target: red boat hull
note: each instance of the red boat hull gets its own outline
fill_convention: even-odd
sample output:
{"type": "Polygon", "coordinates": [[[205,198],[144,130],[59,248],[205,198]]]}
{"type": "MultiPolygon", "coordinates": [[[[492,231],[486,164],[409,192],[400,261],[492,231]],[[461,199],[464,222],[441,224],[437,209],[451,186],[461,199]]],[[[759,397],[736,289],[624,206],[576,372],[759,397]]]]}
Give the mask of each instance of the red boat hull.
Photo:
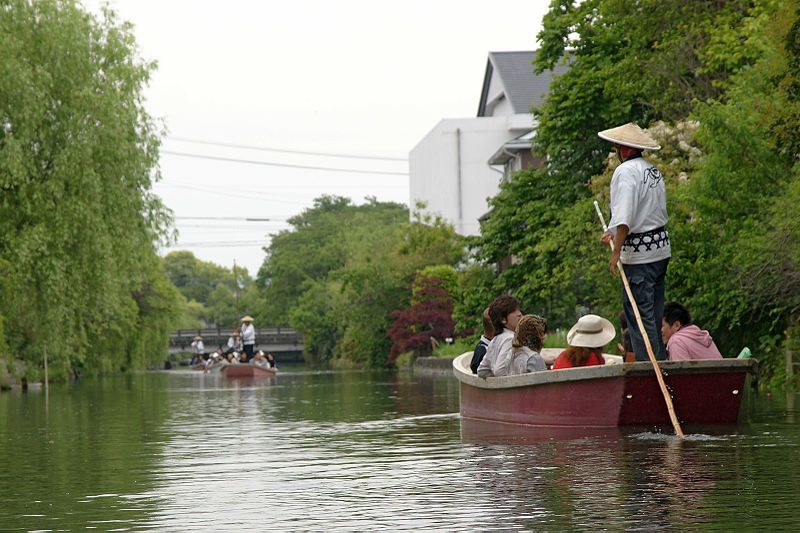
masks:
{"type": "Polygon", "coordinates": [[[276,373],[276,369],[270,369],[249,364],[229,364],[224,366],[221,371],[224,376],[230,378],[241,378],[264,377],[274,376],[276,373]]]}
{"type": "MultiPolygon", "coordinates": [[[[508,423],[539,426],[586,427],[611,427],[653,424],[671,424],[665,403],[650,363],[636,363],[549,371],[485,380],[464,372],[464,362],[468,366],[470,360],[462,355],[454,361],[454,371],[460,382],[462,417],[508,423]]],[[[689,424],[733,424],[737,422],[747,377],[758,369],[756,360],[728,360],[711,361],[667,362],[661,364],[667,386],[672,391],[673,401],[679,422],[689,424]]]]}

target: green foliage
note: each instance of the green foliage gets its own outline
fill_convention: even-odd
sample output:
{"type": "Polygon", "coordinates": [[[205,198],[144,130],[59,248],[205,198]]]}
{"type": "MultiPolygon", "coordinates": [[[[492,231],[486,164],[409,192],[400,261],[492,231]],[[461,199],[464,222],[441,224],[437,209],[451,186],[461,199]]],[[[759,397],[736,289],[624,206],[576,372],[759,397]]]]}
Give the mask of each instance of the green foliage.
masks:
{"type": "Polygon", "coordinates": [[[471,338],[475,343],[483,332],[482,317],[484,310],[496,295],[493,287],[495,276],[492,269],[479,263],[473,263],[457,271],[458,288],[454,298],[453,318],[456,322],[456,331],[474,331],[471,338]]]}
{"type": "Polygon", "coordinates": [[[416,272],[430,265],[455,264],[462,258],[463,244],[452,228],[439,219],[416,216],[410,222],[407,208],[399,204],[378,202],[372,199],[357,207],[344,198],[324,196],[315,201],[315,206],[289,221],[295,227],[274,237],[267,251],[267,257],[259,272],[258,283],[262,290],[263,313],[271,323],[288,323],[303,334],[307,360],[319,364],[343,364],[342,361],[368,366],[383,366],[392,343],[386,334],[391,322],[390,311],[408,307],[411,297],[411,283],[416,272]]]}
{"type": "Polygon", "coordinates": [[[445,290],[452,298],[457,298],[460,291],[458,283],[458,275],[455,269],[452,265],[444,264],[446,265],[433,265],[422,268],[418,271],[415,282],[412,285],[412,302],[417,303],[420,290],[426,286],[419,283],[420,280],[431,279],[436,279],[441,281],[437,284],[445,290]]]}
{"type": "Polygon", "coordinates": [[[143,90],[155,65],[139,60],[130,25],[118,22],[112,10],[105,10],[101,21],[86,13],[74,1],[6,1],[0,17],[0,46],[4,52],[0,67],[0,264],[4,273],[0,279],[0,315],[5,317],[8,348],[15,356],[29,361],[34,371],[47,349],[52,375],[56,380],[76,372],[98,372],[137,367],[164,356],[167,326],[176,316],[178,296],[170,287],[159,264],[154,244],[168,236],[169,214],[150,190],[158,174],[159,130],[143,108],[143,90]]]}
{"type": "Polygon", "coordinates": [[[181,294],[179,306],[179,317],[176,322],[175,328],[180,329],[200,329],[206,326],[205,318],[207,313],[205,306],[193,300],[188,301],[181,294]]]}
{"type": "Polygon", "coordinates": [[[510,292],[521,299],[524,311],[545,314],[553,327],[569,328],[578,314],[587,311],[614,317],[619,307],[619,284],[607,274],[608,250],[599,245],[600,227],[592,208],[594,198],[608,206],[608,188],[616,157],[606,157],[611,147],[596,137],[597,131],[633,120],[646,127],[664,148],[649,155],[666,176],[673,255],[667,281],[667,297],[685,302],[701,326],[710,329],[724,353],[734,355],[746,344],[752,346],[767,372],[777,376],[785,329],[797,326],[800,306],[800,222],[796,207],[800,198],[797,157],[800,150],[800,28],[796,1],[764,0],[730,2],[585,0],[554,0],[544,22],[536,68],[545,69],[565,60],[571,68],[552,84],[548,100],[535,112],[539,122],[534,152],[548,161],[546,168],[527,170],[515,175],[492,201],[492,217],[483,224],[475,255],[485,263],[497,263],[510,255],[510,265],[490,283],[493,293],[510,292]]]}
{"type": "Polygon", "coordinates": [[[451,344],[447,344],[441,343],[434,351],[432,355],[439,358],[454,358],[466,352],[472,352],[475,346],[476,342],[474,342],[470,339],[457,339],[451,344]]]}
{"type": "Polygon", "coordinates": [[[190,315],[184,314],[185,322],[199,324],[191,327],[204,327],[210,325],[218,325],[224,327],[238,327],[240,317],[250,313],[259,323],[262,319],[260,298],[257,286],[249,275],[246,268],[238,266],[229,269],[211,262],[199,260],[190,251],[175,251],[164,257],[164,268],[169,278],[189,303],[190,307],[185,309],[190,315]]]}
{"type": "Polygon", "coordinates": [[[164,269],[169,278],[187,300],[193,300],[207,306],[210,301],[212,292],[220,285],[226,285],[232,296],[235,285],[235,279],[232,271],[224,267],[197,259],[191,251],[174,251],[164,256],[164,269]]]}

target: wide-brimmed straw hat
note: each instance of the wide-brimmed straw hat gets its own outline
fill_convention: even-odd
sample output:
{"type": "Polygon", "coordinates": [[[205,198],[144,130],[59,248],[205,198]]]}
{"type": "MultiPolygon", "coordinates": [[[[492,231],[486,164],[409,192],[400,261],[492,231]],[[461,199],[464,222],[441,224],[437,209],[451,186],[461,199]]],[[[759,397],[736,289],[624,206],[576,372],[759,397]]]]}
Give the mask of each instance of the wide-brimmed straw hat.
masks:
{"type": "Polygon", "coordinates": [[[597,315],[589,314],[580,318],[578,321],[569,331],[566,338],[569,345],[576,347],[599,348],[604,346],[616,336],[616,332],[614,327],[610,321],[597,315]]]}
{"type": "Polygon", "coordinates": [[[658,150],[662,147],[643,130],[637,125],[631,122],[624,125],[598,132],[598,136],[605,140],[613,143],[644,150],[658,150]]]}
{"type": "Polygon", "coordinates": [[[252,322],[255,320],[249,315],[247,315],[242,318],[241,319],[242,322],[252,322]]]}
{"type": "Polygon", "coordinates": [[[202,340],[202,337],[200,336],[196,336],[192,339],[196,341],[198,340],[202,340]]]}

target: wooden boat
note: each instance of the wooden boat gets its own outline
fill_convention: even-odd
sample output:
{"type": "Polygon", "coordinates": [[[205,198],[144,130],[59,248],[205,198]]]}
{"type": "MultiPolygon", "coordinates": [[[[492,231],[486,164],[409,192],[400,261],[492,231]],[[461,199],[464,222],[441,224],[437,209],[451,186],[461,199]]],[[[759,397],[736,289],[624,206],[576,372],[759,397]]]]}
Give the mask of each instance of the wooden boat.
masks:
{"type": "MultiPolygon", "coordinates": [[[[613,359],[613,364],[536,372],[512,376],[483,379],[472,373],[469,367],[472,351],[453,359],[453,371],[460,384],[460,411],[463,418],[536,426],[600,428],[642,425],[670,425],[670,419],[651,362],[641,362],[622,364],[613,359]]],[[[745,391],[748,376],[756,375],[758,364],[753,358],[711,360],[660,362],[680,422],[687,424],[735,424],[739,417],[741,399],[745,391]]]]}
{"type": "Polygon", "coordinates": [[[221,371],[224,376],[230,378],[240,378],[263,377],[274,376],[278,369],[262,367],[257,365],[242,363],[232,363],[223,366],[221,371]]]}

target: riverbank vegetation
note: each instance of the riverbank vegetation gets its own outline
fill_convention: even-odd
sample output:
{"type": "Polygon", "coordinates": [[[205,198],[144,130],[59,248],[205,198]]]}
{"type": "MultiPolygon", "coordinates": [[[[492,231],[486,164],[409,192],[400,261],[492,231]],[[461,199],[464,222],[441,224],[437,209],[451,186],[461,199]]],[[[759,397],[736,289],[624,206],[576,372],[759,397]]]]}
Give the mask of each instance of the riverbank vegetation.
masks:
{"type": "Polygon", "coordinates": [[[308,362],[317,364],[384,366],[393,343],[387,334],[392,321],[391,312],[411,305],[413,279],[420,270],[433,265],[456,265],[463,258],[464,244],[452,227],[438,219],[410,217],[407,206],[369,199],[363,205],[354,205],[349,199],[333,196],[322,196],[315,201],[315,206],[288,220],[292,228],[275,235],[266,249],[266,258],[258,274],[257,282],[262,291],[261,308],[256,310],[261,321],[272,324],[286,323],[302,333],[308,362]]]}
{"type": "Polygon", "coordinates": [[[258,304],[259,295],[253,279],[244,267],[236,266],[228,268],[196,258],[191,251],[173,251],[163,258],[164,272],[180,293],[179,304],[179,317],[175,324],[176,329],[197,329],[217,325],[224,328],[237,329],[240,325],[239,318],[246,314],[254,315],[258,304]]]}
{"type": "Polygon", "coordinates": [[[535,68],[541,70],[566,61],[570,69],[553,83],[545,103],[534,111],[538,124],[533,150],[548,166],[519,172],[502,185],[478,237],[462,238],[440,218],[423,216],[403,205],[368,199],[360,206],[341,196],[320,196],[313,207],[290,219],[291,228],[273,236],[255,280],[243,268],[229,269],[200,261],[187,251],[157,257],[157,247],[172,238],[170,215],[150,189],[158,174],[159,125],[144,109],[142,92],[155,65],[138,58],[131,28],[108,10],[98,19],[71,2],[11,0],[0,18],[0,356],[24,360],[29,373],[39,373],[47,351],[53,378],[145,367],[163,360],[170,329],[210,324],[237,326],[236,317],[248,312],[264,325],[290,325],[302,333],[308,362],[321,365],[384,366],[402,353],[426,354],[447,337],[470,346],[481,328],[481,312],[494,297],[508,291],[522,300],[524,311],[546,315],[552,329],[570,327],[580,313],[590,311],[613,318],[620,308],[620,287],[607,270],[608,251],[597,241],[601,231],[591,204],[595,199],[607,208],[609,182],[616,160],[595,132],[633,120],[648,129],[664,148],[648,155],[660,168],[667,182],[673,255],[668,275],[667,296],[687,304],[699,325],[710,330],[726,356],[749,346],[775,384],[784,380],[783,351],[798,344],[800,300],[800,24],[796,0],[759,0],[724,2],[669,1],[554,0],[544,21],[535,68]],[[493,266],[510,256],[516,260],[498,274],[493,266]]]}
{"type": "Polygon", "coordinates": [[[798,160],[800,145],[800,26],[796,1],[763,0],[734,2],[584,1],[555,0],[545,18],[536,69],[545,69],[563,61],[570,64],[569,71],[553,83],[545,105],[535,111],[539,124],[533,152],[550,158],[547,167],[517,173],[492,201],[493,211],[477,244],[477,255],[490,264],[512,253],[518,260],[490,283],[494,292],[511,291],[523,301],[527,312],[544,313],[554,326],[568,327],[580,310],[591,310],[605,316],[616,316],[620,305],[618,282],[608,275],[607,250],[598,244],[600,228],[591,204],[595,198],[607,208],[609,181],[616,159],[608,155],[611,147],[595,135],[597,131],[632,120],[648,128],[664,149],[647,155],[659,166],[667,181],[673,255],[667,281],[667,297],[685,302],[700,325],[710,330],[723,352],[734,356],[746,344],[762,362],[762,369],[777,382],[783,381],[783,353],[789,338],[797,334],[800,305],[800,195],[798,160]]]}
{"type": "Polygon", "coordinates": [[[71,1],[4,1],[0,24],[0,308],[0,355],[25,361],[31,378],[40,377],[44,353],[48,353],[51,378],[59,380],[71,375],[141,368],[164,357],[169,333],[177,312],[178,292],[164,274],[155,244],[168,238],[169,213],[150,189],[158,174],[159,125],[144,110],[142,90],[155,66],[138,58],[130,25],[119,22],[111,11],[96,19],[71,1]]]}

